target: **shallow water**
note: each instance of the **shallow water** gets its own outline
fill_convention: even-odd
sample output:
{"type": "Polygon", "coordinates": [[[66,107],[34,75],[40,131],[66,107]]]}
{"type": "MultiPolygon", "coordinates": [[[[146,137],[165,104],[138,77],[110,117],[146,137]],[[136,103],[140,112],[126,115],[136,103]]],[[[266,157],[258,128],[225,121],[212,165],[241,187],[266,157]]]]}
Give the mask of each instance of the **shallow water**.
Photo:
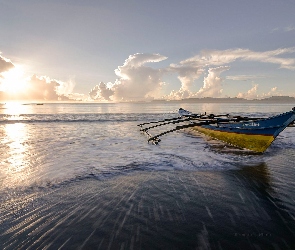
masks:
{"type": "MultiPolygon", "coordinates": [[[[1,167],[0,172],[0,243],[4,249],[183,249],[260,249],[291,249],[295,247],[295,213],[294,176],[295,144],[294,127],[287,127],[264,154],[253,154],[246,151],[234,149],[223,144],[186,131],[181,131],[165,135],[159,145],[148,144],[146,138],[136,125],[143,122],[175,117],[179,104],[48,104],[42,105],[4,105],[0,110],[1,167]]],[[[182,104],[182,107],[196,113],[230,113],[234,115],[265,117],[292,110],[290,105],[201,104],[182,104]]]]}

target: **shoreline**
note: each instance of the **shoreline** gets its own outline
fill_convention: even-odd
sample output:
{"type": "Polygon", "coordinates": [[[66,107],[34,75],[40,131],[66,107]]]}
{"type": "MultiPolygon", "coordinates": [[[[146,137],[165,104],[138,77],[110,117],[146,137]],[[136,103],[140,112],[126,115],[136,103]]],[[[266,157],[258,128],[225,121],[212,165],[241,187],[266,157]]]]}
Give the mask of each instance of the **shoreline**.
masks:
{"type": "Polygon", "coordinates": [[[56,188],[46,188],[42,190],[32,191],[26,195],[19,193],[18,198],[11,196],[10,205],[7,200],[2,206],[0,217],[2,233],[0,237],[1,244],[8,249],[22,248],[79,249],[145,249],[149,248],[156,249],[190,249],[206,247],[229,249],[259,246],[263,248],[267,246],[271,247],[274,243],[283,248],[286,242],[289,246],[295,246],[294,229],[290,215],[285,211],[272,188],[267,165],[261,164],[256,166],[244,167],[236,170],[218,171],[161,171],[139,172],[127,175],[118,176],[105,180],[99,180],[88,178],[69,183],[56,188]]]}

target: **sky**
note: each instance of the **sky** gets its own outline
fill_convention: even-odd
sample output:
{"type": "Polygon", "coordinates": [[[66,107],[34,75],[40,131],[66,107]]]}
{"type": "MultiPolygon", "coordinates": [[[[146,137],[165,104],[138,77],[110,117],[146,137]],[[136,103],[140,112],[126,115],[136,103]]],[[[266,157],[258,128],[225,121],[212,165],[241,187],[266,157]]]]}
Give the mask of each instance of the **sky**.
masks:
{"type": "Polygon", "coordinates": [[[0,102],[12,100],[79,101],[113,102],[128,101],[148,101],[156,99],[171,100],[198,97],[239,97],[251,99],[282,95],[295,96],[295,0],[251,0],[247,1],[231,0],[218,1],[214,0],[185,0],[181,1],[171,0],[110,0],[106,1],[96,0],[0,0],[0,102]]]}

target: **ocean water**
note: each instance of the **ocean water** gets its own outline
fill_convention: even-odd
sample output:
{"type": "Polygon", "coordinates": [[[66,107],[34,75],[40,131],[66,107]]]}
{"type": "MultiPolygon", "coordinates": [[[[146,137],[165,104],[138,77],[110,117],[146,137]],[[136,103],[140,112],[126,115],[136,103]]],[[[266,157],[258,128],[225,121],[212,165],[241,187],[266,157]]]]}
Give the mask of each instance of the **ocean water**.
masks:
{"type": "MultiPolygon", "coordinates": [[[[162,137],[159,146],[147,142],[147,137],[139,131],[139,123],[176,117],[179,104],[173,103],[158,104],[154,103],[84,104],[44,103],[44,105],[9,103],[0,106],[0,249],[295,249],[295,167],[295,127],[287,127],[264,154],[256,154],[234,148],[197,134],[193,134],[188,130],[175,132],[162,137]]],[[[224,104],[184,104],[180,106],[195,113],[211,113],[266,117],[291,110],[292,105],[224,104]]],[[[163,132],[163,127],[151,130],[152,134],[163,132]]]]}

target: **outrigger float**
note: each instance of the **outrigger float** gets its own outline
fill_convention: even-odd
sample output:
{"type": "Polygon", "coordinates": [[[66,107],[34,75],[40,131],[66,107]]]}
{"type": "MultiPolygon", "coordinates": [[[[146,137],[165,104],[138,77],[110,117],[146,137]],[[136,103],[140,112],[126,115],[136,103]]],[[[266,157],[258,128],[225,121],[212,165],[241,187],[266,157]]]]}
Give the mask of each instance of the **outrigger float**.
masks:
{"type": "Polygon", "coordinates": [[[148,137],[148,141],[157,144],[162,140],[158,139],[165,134],[180,130],[189,128],[224,142],[230,145],[260,153],[264,152],[271,144],[275,139],[286,127],[294,125],[295,115],[295,106],[291,111],[267,118],[262,118],[235,116],[231,116],[228,114],[224,115],[204,114],[194,114],[181,108],[178,110],[179,117],[138,124],[140,131],[144,132],[148,137]],[[150,135],[150,130],[157,127],[169,125],[170,124],[181,124],[154,136],[150,135]]]}

